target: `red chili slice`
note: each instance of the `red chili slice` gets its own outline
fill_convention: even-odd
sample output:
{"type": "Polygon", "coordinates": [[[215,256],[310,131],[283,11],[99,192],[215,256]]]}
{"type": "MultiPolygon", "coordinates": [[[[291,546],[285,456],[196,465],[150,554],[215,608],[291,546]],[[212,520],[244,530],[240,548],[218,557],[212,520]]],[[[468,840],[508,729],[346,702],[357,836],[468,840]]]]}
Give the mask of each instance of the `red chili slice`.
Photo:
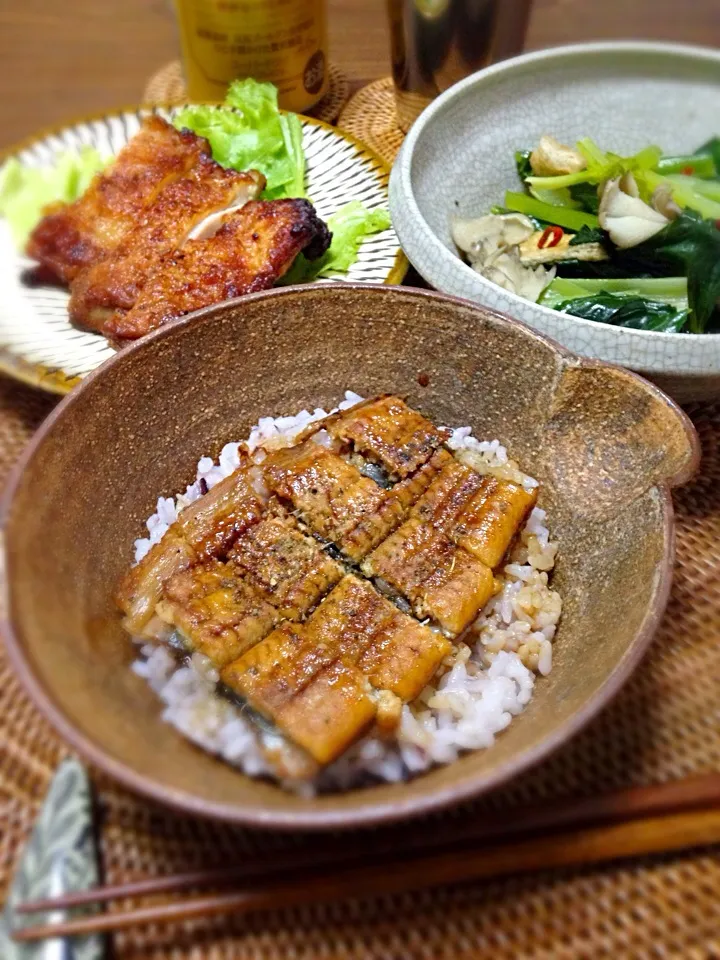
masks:
{"type": "Polygon", "coordinates": [[[695,171],[693,166],[688,165],[683,168],[682,171],[683,174],[689,176],[693,175],[695,171]]]}
{"type": "Polygon", "coordinates": [[[538,242],[538,248],[540,249],[551,248],[557,246],[564,235],[564,230],[560,227],[555,225],[553,226],[548,226],[543,232],[538,242]]]}

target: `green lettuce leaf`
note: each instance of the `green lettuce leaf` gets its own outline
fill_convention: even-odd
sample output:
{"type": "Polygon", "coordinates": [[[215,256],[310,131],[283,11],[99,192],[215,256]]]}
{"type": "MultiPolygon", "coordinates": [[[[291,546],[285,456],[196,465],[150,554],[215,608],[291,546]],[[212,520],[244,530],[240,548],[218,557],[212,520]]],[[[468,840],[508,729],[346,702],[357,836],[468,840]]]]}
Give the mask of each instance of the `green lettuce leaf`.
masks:
{"type": "Polygon", "coordinates": [[[332,234],[331,245],[323,256],[312,262],[300,255],[284,278],[282,283],[287,284],[308,282],[323,276],[346,272],[356,260],[363,238],[390,228],[391,223],[389,213],[384,209],[369,210],[360,201],[354,200],[341,208],[334,214],[327,218],[327,224],[332,234]]]}
{"type": "Polygon", "coordinates": [[[207,105],[191,105],[180,111],[172,121],[178,129],[186,128],[209,141],[214,159],[223,166],[239,170],[257,169],[265,175],[267,182],[264,198],[304,197],[306,163],[302,143],[302,126],[297,114],[281,114],[278,107],[276,87],[272,84],[248,79],[232,83],[226,96],[225,109],[207,105]]]}
{"type": "Polygon", "coordinates": [[[23,248],[30,233],[42,216],[45,208],[51,203],[60,202],[68,203],[77,199],[86,189],[95,174],[103,168],[107,161],[93,148],[86,146],[77,151],[68,151],[59,155],[54,166],[32,168],[24,165],[15,157],[8,159],[0,170],[0,214],[7,219],[14,241],[19,248],[23,248]]]}

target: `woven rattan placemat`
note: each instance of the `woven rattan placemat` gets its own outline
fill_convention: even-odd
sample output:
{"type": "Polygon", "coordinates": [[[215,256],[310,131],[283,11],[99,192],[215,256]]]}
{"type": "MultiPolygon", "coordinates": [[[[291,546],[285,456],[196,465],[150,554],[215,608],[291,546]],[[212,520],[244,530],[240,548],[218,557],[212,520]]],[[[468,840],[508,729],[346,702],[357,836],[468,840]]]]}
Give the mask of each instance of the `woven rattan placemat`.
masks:
{"type": "MultiPolygon", "coordinates": [[[[706,849],[685,855],[632,861],[618,866],[557,872],[466,885],[370,901],[288,910],[238,921],[220,920],[128,932],[115,938],[117,960],[386,960],[461,960],[467,958],[558,960],[659,957],[686,960],[720,957],[720,861],[717,850],[706,849]]],[[[702,439],[704,459],[699,477],[677,493],[678,553],[675,583],[667,615],[645,662],[615,701],[590,728],[543,766],[491,799],[431,818],[434,831],[450,818],[481,816],[487,805],[503,807],[512,818],[514,805],[532,799],[589,794],[629,784],[645,784],[720,768],[720,406],[696,406],[690,411],[702,439]]],[[[127,794],[92,771],[99,798],[102,852],[108,882],[219,863],[240,862],[302,844],[343,841],[255,832],[179,816],[127,794]]],[[[32,707],[14,679],[0,649],[0,888],[2,892],[64,746],[32,707]]],[[[0,377],[0,472],[3,480],[29,436],[55,401],[0,377]]],[[[390,829],[428,831],[428,822],[390,829]]]]}

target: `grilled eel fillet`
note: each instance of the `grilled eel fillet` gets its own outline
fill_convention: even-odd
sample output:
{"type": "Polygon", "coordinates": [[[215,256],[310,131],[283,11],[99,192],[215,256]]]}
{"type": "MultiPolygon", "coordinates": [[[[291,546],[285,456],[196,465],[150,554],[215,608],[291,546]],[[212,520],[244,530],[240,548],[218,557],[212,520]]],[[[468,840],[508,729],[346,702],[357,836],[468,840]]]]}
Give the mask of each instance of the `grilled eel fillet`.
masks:
{"type": "Polygon", "coordinates": [[[132,308],[124,314],[116,313],[102,325],[101,332],[115,340],[137,339],[163,324],[200,308],[252,292],[269,289],[289,268],[301,250],[308,259],[316,259],[327,250],[331,237],[326,225],[317,215],[312,205],[305,199],[283,199],[271,201],[251,201],[237,212],[231,214],[217,232],[207,239],[190,240],[181,249],[160,258],[132,308]]]}
{"type": "Polygon", "coordinates": [[[209,142],[188,131],[179,131],[157,115],[145,119],[140,130],[119,153],[110,167],[97,174],[84,194],[72,204],[53,204],[31,234],[26,249],[27,255],[64,282],[70,283],[81,270],[98,262],[116,249],[152,205],[163,188],[184,177],[202,160],[211,157],[209,142]]]}
{"type": "Polygon", "coordinates": [[[373,724],[390,727],[398,722],[403,703],[413,701],[432,678],[456,636],[471,623],[494,591],[493,575],[536,498],[516,484],[482,475],[456,460],[442,444],[447,435],[396,397],[379,397],[317,423],[336,439],[340,453],[323,447],[306,434],[292,447],[272,452],[259,467],[245,454],[238,470],[181,513],[166,535],[124,579],[117,596],[132,633],[163,640],[175,628],[188,648],[210,657],[225,687],[286,737],[285,746],[308,760],[310,772],[335,759],[373,724]],[[387,483],[378,483],[360,471],[369,461],[386,471],[387,483]],[[325,551],[329,545],[350,564],[353,572],[325,551]],[[434,623],[434,628],[407,614],[405,609],[434,623]],[[381,594],[393,590],[397,604],[381,594]],[[359,578],[358,566],[373,582],[359,578]]]}
{"type": "Polygon", "coordinates": [[[450,652],[449,641],[399,610],[365,581],[347,575],[328,595],[303,625],[283,624],[222,671],[222,681],[285,731],[321,765],[336,759],[374,720],[378,711],[378,697],[372,692],[387,692],[400,701],[414,699],[429,682],[442,658],[450,652]]]}
{"type": "Polygon", "coordinates": [[[70,317],[77,325],[102,332],[104,325],[114,317],[117,311],[127,311],[134,305],[147,280],[163,255],[176,250],[186,239],[191,230],[212,213],[257,198],[265,185],[265,178],[257,171],[239,172],[224,168],[208,156],[201,155],[187,175],[166,185],[140,219],[115,250],[99,262],[80,272],[71,284],[70,317]]]}

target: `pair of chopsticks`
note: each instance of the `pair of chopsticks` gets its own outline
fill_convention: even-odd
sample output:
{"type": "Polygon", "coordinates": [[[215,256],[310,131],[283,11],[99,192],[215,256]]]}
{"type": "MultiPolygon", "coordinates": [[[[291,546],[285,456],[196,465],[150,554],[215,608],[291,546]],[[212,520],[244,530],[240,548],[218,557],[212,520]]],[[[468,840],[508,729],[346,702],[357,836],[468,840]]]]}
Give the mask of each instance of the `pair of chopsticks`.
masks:
{"type": "Polygon", "coordinates": [[[180,900],[74,918],[67,921],[18,929],[13,936],[18,941],[116,931],[131,926],[229,914],[240,915],[262,910],[411,891],[440,885],[562,867],[594,864],[647,854],[676,851],[720,842],[720,774],[708,774],[659,785],[627,789],[586,799],[539,807],[508,809],[502,813],[480,814],[474,823],[456,822],[434,833],[407,838],[351,836],[331,850],[305,851],[241,869],[211,869],[103,887],[21,905],[16,912],[24,914],[103,904],[114,900],[208,888],[233,887],[237,889],[180,900]]]}

